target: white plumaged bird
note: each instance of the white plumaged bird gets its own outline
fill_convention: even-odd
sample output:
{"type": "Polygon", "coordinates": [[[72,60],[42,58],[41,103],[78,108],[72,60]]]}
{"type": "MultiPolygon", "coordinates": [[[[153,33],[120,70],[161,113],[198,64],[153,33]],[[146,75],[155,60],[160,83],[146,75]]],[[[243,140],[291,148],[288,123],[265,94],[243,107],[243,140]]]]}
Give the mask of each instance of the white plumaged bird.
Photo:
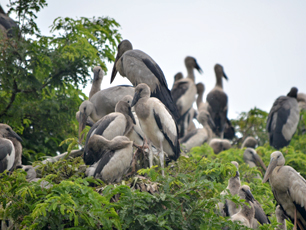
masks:
{"type": "MultiPolygon", "coordinates": [[[[163,176],[164,174],[164,150],[168,157],[173,160],[177,160],[180,154],[180,148],[178,138],[178,129],[176,124],[173,118],[170,113],[162,102],[156,98],[150,96],[150,89],[147,84],[142,83],[135,88],[135,92],[132,104],[139,120],[142,129],[146,137],[150,140],[152,144],[160,150],[160,160],[163,176]]],[[[153,156],[150,150],[150,167],[152,164],[153,156]]]]}
{"type": "Polygon", "coordinates": [[[133,142],[124,136],[116,136],[113,140],[108,140],[102,136],[97,135],[93,135],[90,139],[88,143],[88,148],[89,154],[95,158],[95,163],[88,168],[85,173],[88,176],[92,176],[95,178],[100,179],[104,181],[109,183],[120,182],[122,178],[128,171],[130,167],[133,157],[133,142]]]}

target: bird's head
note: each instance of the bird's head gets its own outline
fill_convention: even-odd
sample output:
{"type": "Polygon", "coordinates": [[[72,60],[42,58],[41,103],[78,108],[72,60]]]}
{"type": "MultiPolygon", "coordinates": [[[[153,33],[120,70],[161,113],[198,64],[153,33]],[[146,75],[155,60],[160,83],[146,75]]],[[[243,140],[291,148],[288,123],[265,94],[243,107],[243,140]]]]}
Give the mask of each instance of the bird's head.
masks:
{"type": "Polygon", "coordinates": [[[268,180],[274,169],[278,166],[283,166],[285,163],[285,159],[283,155],[280,151],[276,151],[272,153],[270,157],[270,162],[265,174],[264,178],[263,179],[263,183],[264,183],[268,180]]]}
{"type": "Polygon", "coordinates": [[[150,89],[148,85],[144,83],[142,83],[138,85],[137,86],[135,89],[134,98],[133,96],[132,106],[131,104],[132,107],[137,103],[139,99],[146,97],[150,97],[150,89]]]}
{"type": "Polygon", "coordinates": [[[15,132],[13,130],[10,126],[6,124],[0,123],[0,137],[5,138],[9,138],[7,139],[13,138],[17,139],[20,142],[22,142],[22,140],[20,136],[15,132]]]}

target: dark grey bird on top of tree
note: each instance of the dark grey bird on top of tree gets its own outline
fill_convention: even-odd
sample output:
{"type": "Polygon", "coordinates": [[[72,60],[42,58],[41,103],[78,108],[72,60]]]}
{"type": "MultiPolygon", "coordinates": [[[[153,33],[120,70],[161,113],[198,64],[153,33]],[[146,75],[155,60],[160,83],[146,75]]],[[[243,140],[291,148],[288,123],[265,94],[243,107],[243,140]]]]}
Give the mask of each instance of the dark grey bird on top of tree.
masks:
{"type": "MultiPolygon", "coordinates": [[[[148,85],[143,83],[138,85],[135,89],[135,94],[132,103],[140,123],[142,129],[145,135],[155,147],[157,147],[160,151],[159,156],[163,175],[164,161],[164,150],[170,159],[175,160],[180,156],[180,147],[178,139],[178,128],[174,119],[171,115],[166,106],[158,99],[150,96],[150,89],[148,85]]],[[[152,155],[152,151],[150,151],[150,165],[152,165],[153,156],[152,155]]]]}
{"type": "Polygon", "coordinates": [[[170,92],[168,88],[167,82],[163,73],[161,69],[157,63],[147,54],[140,50],[133,49],[131,42],[127,40],[123,40],[118,46],[118,51],[111,75],[111,82],[113,81],[118,71],[123,77],[127,77],[132,84],[136,87],[138,84],[143,83],[147,84],[150,88],[151,96],[159,99],[170,111],[176,122],[179,118],[179,114],[170,92]]]}
{"type": "Polygon", "coordinates": [[[216,64],[214,68],[216,77],[216,83],[215,87],[207,94],[206,102],[207,101],[209,105],[209,111],[213,120],[214,120],[215,126],[214,133],[221,138],[224,138],[224,132],[225,126],[227,119],[228,103],[228,99],[227,94],[223,91],[223,87],[222,78],[228,79],[225,73],[224,72],[223,68],[220,64],[216,64]]]}
{"type": "Polygon", "coordinates": [[[188,56],[185,59],[185,64],[187,71],[187,77],[185,78],[180,79],[176,81],[175,82],[172,89],[171,90],[171,94],[178,110],[180,116],[179,123],[180,137],[183,137],[185,134],[185,130],[188,127],[184,127],[184,121],[185,117],[192,106],[196,98],[197,90],[195,83],[195,80],[194,69],[197,69],[199,73],[203,72],[199,65],[198,64],[195,58],[188,56]]]}
{"type": "Polygon", "coordinates": [[[5,35],[10,38],[16,35],[18,35],[19,31],[19,27],[16,22],[9,17],[7,15],[4,11],[0,4],[0,31],[2,31],[4,35],[5,35]]]}
{"type": "Polygon", "coordinates": [[[126,101],[124,101],[129,95],[118,102],[115,109],[115,112],[109,114],[105,116],[93,125],[87,135],[86,141],[84,149],[84,161],[87,165],[91,165],[95,162],[93,158],[90,154],[88,147],[88,143],[91,137],[95,134],[100,135],[109,140],[111,140],[117,136],[125,136],[130,137],[134,131],[133,127],[136,123],[136,122],[132,113],[130,104],[126,101]]]}
{"type": "Polygon", "coordinates": [[[277,98],[272,107],[269,113],[267,121],[266,128],[269,134],[269,141],[270,145],[277,149],[283,148],[289,144],[293,135],[296,131],[299,120],[299,109],[297,99],[297,93],[298,89],[296,87],[292,87],[289,93],[285,96],[281,96],[277,98]]]}
{"type": "Polygon", "coordinates": [[[124,136],[117,136],[111,140],[108,140],[102,136],[98,135],[93,135],[90,139],[88,143],[88,150],[90,154],[94,156],[96,162],[86,170],[85,174],[88,176],[92,176],[96,178],[101,179],[106,182],[111,183],[116,182],[120,182],[122,178],[128,171],[130,167],[133,157],[133,142],[124,136]]]}
{"type": "Polygon", "coordinates": [[[79,136],[80,140],[83,139],[80,134],[85,127],[86,123],[88,123],[89,117],[93,122],[97,122],[100,119],[106,115],[115,111],[115,107],[118,101],[123,100],[121,99],[127,95],[133,96],[135,91],[134,87],[130,86],[123,85],[121,86],[116,86],[105,89],[95,93],[90,100],[83,101],[79,108],[79,136]]]}
{"type": "MultiPolygon", "coordinates": [[[[10,126],[6,124],[0,123],[0,138],[5,138],[10,140],[13,144],[15,152],[15,156],[13,165],[11,168],[11,170],[17,168],[15,167],[22,164],[22,146],[21,144],[22,140],[20,136],[15,132],[14,132],[10,126]]],[[[8,143],[7,141],[4,142],[8,143]]],[[[1,159],[3,156],[2,154],[1,159]]],[[[6,144],[7,146],[9,145],[7,144],[6,144]]]]}
{"type": "Polygon", "coordinates": [[[283,155],[280,151],[276,151],[271,154],[270,162],[262,182],[265,183],[269,178],[269,182],[275,199],[284,211],[285,215],[289,217],[292,223],[294,223],[297,229],[306,229],[306,181],[296,170],[289,166],[285,166],[285,159],[283,155]]]}

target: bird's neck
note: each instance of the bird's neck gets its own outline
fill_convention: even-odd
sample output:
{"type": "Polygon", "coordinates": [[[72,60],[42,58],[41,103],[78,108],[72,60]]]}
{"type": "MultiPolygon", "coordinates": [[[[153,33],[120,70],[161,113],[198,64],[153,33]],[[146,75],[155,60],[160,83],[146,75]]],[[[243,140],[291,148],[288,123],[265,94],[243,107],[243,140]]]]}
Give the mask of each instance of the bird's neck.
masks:
{"type": "Polygon", "coordinates": [[[97,122],[101,117],[97,115],[97,112],[95,107],[93,106],[92,112],[89,116],[91,117],[94,122],[97,122]]]}
{"type": "Polygon", "coordinates": [[[194,71],[192,67],[187,67],[187,78],[190,78],[194,83],[195,81],[194,71]]]}
{"type": "Polygon", "coordinates": [[[197,106],[199,110],[200,106],[203,102],[203,92],[204,91],[200,92],[199,91],[198,96],[196,100],[197,106]]]}
{"type": "Polygon", "coordinates": [[[217,78],[216,85],[216,86],[221,87],[223,90],[223,87],[222,76],[218,75],[216,75],[216,80],[217,78]]]}
{"type": "Polygon", "coordinates": [[[94,80],[89,94],[89,98],[90,100],[93,95],[101,90],[101,86],[102,78],[101,79],[95,80],[94,80]]]}
{"type": "Polygon", "coordinates": [[[243,206],[241,211],[247,219],[248,219],[251,224],[252,222],[253,217],[254,219],[255,214],[255,210],[253,205],[250,201],[249,203],[251,207],[250,207],[245,204],[243,206]]]}

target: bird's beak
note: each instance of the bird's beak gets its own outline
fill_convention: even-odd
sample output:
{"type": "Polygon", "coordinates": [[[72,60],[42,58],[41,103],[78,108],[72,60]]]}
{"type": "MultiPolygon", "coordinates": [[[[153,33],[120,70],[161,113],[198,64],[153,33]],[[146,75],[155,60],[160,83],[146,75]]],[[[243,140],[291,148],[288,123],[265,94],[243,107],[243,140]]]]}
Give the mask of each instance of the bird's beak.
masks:
{"type": "Polygon", "coordinates": [[[273,158],[271,158],[269,165],[267,169],[264,177],[262,182],[265,183],[269,178],[274,169],[277,165],[277,160],[276,160],[273,158]]]}
{"type": "Polygon", "coordinates": [[[132,107],[137,103],[140,98],[140,94],[135,92],[132,103],[131,102],[131,107],[132,107]]]}
{"type": "Polygon", "coordinates": [[[100,69],[99,71],[94,73],[94,76],[93,81],[97,80],[98,78],[99,80],[99,75],[100,69]]]}
{"type": "Polygon", "coordinates": [[[80,112],[80,116],[79,127],[79,144],[81,144],[81,142],[84,136],[84,134],[81,135],[81,133],[84,129],[86,124],[87,118],[87,117],[86,113],[80,112]]]}
{"type": "Polygon", "coordinates": [[[246,199],[252,202],[256,200],[255,199],[252,194],[250,190],[247,190],[246,193],[246,199]]]}
{"type": "Polygon", "coordinates": [[[253,155],[257,163],[259,163],[266,172],[267,169],[264,163],[261,158],[258,154],[255,154],[253,155]]]}
{"type": "Polygon", "coordinates": [[[134,124],[136,124],[135,118],[131,110],[131,106],[129,109],[129,115],[131,118],[134,124]]]}
{"type": "Polygon", "coordinates": [[[121,56],[119,53],[119,51],[118,51],[114,64],[112,71],[111,78],[110,84],[111,83],[112,83],[115,78],[116,75],[118,71],[117,71],[116,67],[116,63],[117,63],[121,56]]]}
{"type": "Polygon", "coordinates": [[[228,78],[224,71],[223,72],[223,76],[227,81],[228,79],[228,78]]]}
{"type": "Polygon", "coordinates": [[[238,170],[236,172],[235,178],[239,178],[240,174],[238,170]]]}
{"type": "Polygon", "coordinates": [[[10,136],[15,138],[20,142],[22,142],[23,141],[19,135],[15,132],[12,130],[11,130],[9,134],[10,136]]]}
{"type": "Polygon", "coordinates": [[[201,75],[203,72],[203,71],[199,65],[197,64],[199,63],[195,63],[195,67],[201,75]]]}

